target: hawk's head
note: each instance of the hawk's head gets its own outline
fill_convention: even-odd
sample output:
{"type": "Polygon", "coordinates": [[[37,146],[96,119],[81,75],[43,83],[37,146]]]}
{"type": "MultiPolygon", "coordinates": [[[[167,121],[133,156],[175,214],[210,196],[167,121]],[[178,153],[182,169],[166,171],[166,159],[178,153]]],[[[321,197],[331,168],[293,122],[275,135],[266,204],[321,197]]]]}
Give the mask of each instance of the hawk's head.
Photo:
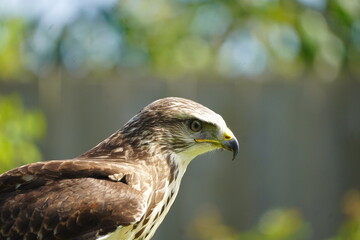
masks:
{"type": "Polygon", "coordinates": [[[237,140],[221,116],[200,104],[190,100],[176,97],[170,97],[157,100],[147,106],[131,119],[120,131],[126,139],[130,139],[131,144],[136,148],[150,149],[157,149],[163,151],[170,151],[179,155],[186,161],[190,161],[196,156],[206,152],[221,148],[232,151],[234,159],[238,151],[239,145],[237,140]]]}

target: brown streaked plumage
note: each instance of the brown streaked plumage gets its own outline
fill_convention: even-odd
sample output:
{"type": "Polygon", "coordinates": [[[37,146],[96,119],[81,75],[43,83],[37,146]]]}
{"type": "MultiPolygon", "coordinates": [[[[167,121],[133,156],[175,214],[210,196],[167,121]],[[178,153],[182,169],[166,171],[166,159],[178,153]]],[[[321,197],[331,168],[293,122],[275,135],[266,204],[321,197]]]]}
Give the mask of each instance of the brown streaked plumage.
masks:
{"type": "Polygon", "coordinates": [[[182,177],[189,162],[198,155],[218,148],[222,148],[233,151],[235,156],[238,150],[238,142],[221,117],[209,109],[190,100],[179,98],[164,98],[149,104],[119,130],[89,151],[73,159],[33,163],[9,171],[0,175],[0,239],[45,239],[49,240],[54,239],[150,239],[162,221],[176,197],[182,177]]]}

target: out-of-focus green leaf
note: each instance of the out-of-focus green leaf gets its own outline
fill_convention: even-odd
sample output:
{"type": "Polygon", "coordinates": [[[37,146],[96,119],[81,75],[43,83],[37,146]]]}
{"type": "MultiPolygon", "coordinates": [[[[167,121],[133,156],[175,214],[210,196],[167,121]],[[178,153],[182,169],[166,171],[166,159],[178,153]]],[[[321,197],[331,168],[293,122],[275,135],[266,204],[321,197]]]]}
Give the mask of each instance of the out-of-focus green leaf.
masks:
{"type": "Polygon", "coordinates": [[[40,139],[45,134],[46,123],[43,114],[38,110],[28,110],[24,109],[19,96],[14,94],[15,95],[4,96],[0,96],[0,172],[3,172],[19,165],[33,162],[41,160],[41,155],[35,142],[40,139]]]}
{"type": "MultiPolygon", "coordinates": [[[[218,211],[213,207],[211,208],[206,208],[203,214],[200,214],[189,226],[189,234],[192,238],[200,240],[218,239],[231,240],[303,240],[312,239],[312,228],[310,223],[303,219],[298,209],[272,209],[264,213],[255,227],[249,230],[239,232],[235,230],[235,228],[228,226],[224,223],[218,211]]],[[[336,235],[327,239],[328,240],[360,240],[360,191],[356,190],[349,190],[344,197],[343,208],[346,219],[340,226],[336,235]]]]}
{"type": "Polygon", "coordinates": [[[227,226],[222,222],[221,217],[218,212],[213,209],[205,214],[196,219],[191,225],[190,230],[190,235],[200,240],[216,239],[233,240],[303,240],[310,239],[311,233],[310,225],[304,221],[299,212],[294,209],[272,209],[265,213],[261,218],[257,226],[249,231],[237,232],[234,228],[227,226]]]}
{"type": "Polygon", "coordinates": [[[23,68],[22,63],[21,49],[21,45],[23,41],[24,33],[24,26],[21,19],[14,19],[2,22],[0,21],[0,78],[5,79],[12,77],[16,77],[23,68]]]}
{"type": "Polygon", "coordinates": [[[347,218],[338,231],[337,235],[335,237],[328,239],[331,240],[356,240],[360,239],[360,192],[357,190],[351,190],[346,193],[346,194],[344,198],[344,212],[347,218]]]}

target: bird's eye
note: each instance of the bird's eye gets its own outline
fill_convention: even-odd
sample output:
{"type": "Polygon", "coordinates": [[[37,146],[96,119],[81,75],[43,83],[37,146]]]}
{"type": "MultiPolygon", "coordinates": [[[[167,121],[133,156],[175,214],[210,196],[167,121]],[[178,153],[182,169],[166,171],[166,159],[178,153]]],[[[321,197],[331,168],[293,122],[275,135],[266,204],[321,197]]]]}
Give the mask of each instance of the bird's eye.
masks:
{"type": "Polygon", "coordinates": [[[202,128],[202,123],[198,120],[192,120],[190,123],[190,129],[195,132],[199,132],[202,128]]]}

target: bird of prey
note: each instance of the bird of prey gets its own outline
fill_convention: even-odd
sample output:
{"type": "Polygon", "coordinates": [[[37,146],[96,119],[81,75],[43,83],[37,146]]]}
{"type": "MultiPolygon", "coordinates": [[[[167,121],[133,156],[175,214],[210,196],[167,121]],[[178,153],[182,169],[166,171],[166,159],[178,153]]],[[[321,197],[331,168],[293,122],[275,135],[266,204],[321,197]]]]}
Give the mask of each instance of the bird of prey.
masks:
{"type": "Polygon", "coordinates": [[[90,150],[74,159],[39,162],[22,166],[4,173],[0,177],[0,239],[16,240],[21,239],[28,240],[32,239],[47,240],[55,239],[80,240],[105,239],[140,239],[144,240],[151,239],[173,203],[178,192],[181,180],[190,161],[200,154],[220,148],[232,151],[234,158],[238,151],[238,142],[221,116],[200,104],[187,99],[171,97],[157,100],[145,107],[119,130],[90,150]]]}

